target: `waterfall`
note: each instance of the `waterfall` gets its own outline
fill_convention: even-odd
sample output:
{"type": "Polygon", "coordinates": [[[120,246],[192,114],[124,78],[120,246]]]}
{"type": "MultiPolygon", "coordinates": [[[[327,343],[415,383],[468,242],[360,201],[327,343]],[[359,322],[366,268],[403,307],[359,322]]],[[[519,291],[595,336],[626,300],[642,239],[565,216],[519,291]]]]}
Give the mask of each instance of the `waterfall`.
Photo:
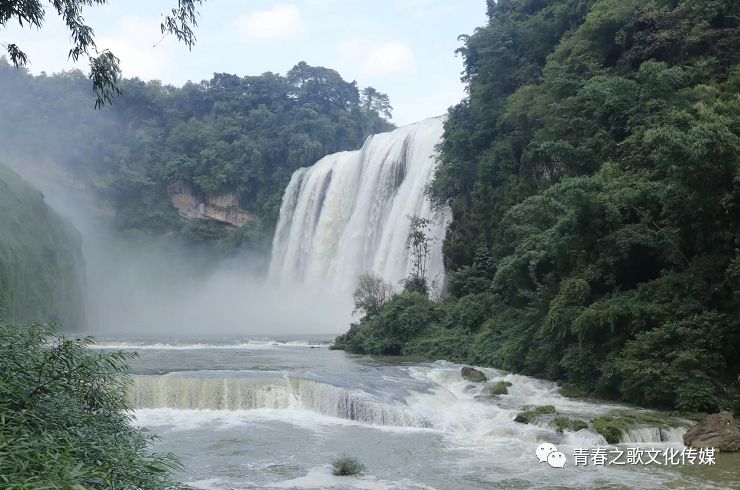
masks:
{"type": "Polygon", "coordinates": [[[131,405],[137,409],[146,408],[169,408],[189,410],[235,410],[278,409],[307,410],[329,416],[351,420],[372,425],[425,428],[430,426],[429,422],[414,415],[404,406],[376,400],[369,394],[360,390],[351,390],[307,379],[283,377],[215,377],[167,375],[163,376],[136,376],[128,394],[131,405]]]}
{"type": "Polygon", "coordinates": [[[427,185],[433,177],[437,161],[435,147],[442,139],[443,123],[442,118],[433,118],[386,133],[370,136],[360,150],[327,155],[311,167],[298,169],[293,175],[283,197],[278,224],[273,242],[270,276],[277,281],[318,285],[344,292],[353,290],[361,273],[373,272],[395,285],[408,275],[412,266],[406,244],[410,229],[409,215],[432,220],[428,235],[432,244],[426,276],[430,284],[440,287],[444,274],[441,246],[445,231],[450,219],[448,211],[436,212],[425,194],[427,185]]]}

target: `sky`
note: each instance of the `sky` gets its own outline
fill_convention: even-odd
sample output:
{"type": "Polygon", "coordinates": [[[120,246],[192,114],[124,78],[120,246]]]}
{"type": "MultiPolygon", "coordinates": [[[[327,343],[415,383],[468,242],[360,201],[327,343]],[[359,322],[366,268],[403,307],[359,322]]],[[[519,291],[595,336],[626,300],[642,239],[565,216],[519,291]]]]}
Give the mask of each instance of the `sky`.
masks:
{"type": "MultiPolygon", "coordinates": [[[[485,0],[210,0],[200,8],[199,24],[196,30],[197,42],[191,51],[171,37],[161,38],[160,25],[164,12],[176,4],[176,0],[109,0],[108,5],[86,8],[83,16],[94,29],[98,49],[109,49],[120,58],[124,76],[159,80],[176,85],[210,78],[215,71],[240,75],[256,75],[269,71],[283,74],[300,61],[336,69],[347,81],[356,80],[360,87],[371,86],[390,95],[394,122],[401,125],[440,115],[464,97],[464,86],[460,80],[462,61],[454,52],[460,46],[459,35],[470,33],[487,22],[485,0]]],[[[53,73],[76,66],[66,59],[70,44],[68,31],[51,9],[42,30],[23,29],[13,24],[0,32],[0,43],[16,43],[29,55],[31,71],[53,73]]],[[[76,65],[87,72],[86,62],[76,65]]]]}

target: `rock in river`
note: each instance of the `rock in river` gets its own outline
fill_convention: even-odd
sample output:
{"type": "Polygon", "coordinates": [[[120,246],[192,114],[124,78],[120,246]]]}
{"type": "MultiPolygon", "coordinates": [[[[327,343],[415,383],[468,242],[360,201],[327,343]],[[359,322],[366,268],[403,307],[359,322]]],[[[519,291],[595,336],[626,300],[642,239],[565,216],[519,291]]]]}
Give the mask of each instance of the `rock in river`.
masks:
{"type": "Polygon", "coordinates": [[[464,366],[461,370],[461,374],[464,379],[468,381],[475,382],[483,382],[487,381],[487,376],[483,372],[472,367],[464,366]]]}
{"type": "Polygon", "coordinates": [[[709,415],[703,422],[699,423],[692,427],[684,434],[683,439],[685,445],[697,448],[706,447],[712,447],[720,451],[731,452],[740,451],[740,429],[737,425],[734,418],[730,412],[725,411],[717,414],[709,415]]]}

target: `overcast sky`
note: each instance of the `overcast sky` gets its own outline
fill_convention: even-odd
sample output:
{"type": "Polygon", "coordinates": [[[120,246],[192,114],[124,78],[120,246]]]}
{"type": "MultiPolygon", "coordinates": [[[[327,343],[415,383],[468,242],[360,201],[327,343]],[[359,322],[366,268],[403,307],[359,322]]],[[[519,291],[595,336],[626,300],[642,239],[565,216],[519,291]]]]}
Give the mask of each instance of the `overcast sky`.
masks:
{"type": "MultiPolygon", "coordinates": [[[[460,43],[456,38],[486,24],[485,0],[304,0],[282,1],[252,0],[210,0],[201,9],[196,45],[191,52],[171,37],[161,41],[160,26],[162,13],[176,4],[176,0],[110,0],[107,6],[87,8],[84,16],[95,31],[99,49],[108,48],[120,58],[124,76],[157,79],[176,85],[210,78],[214,72],[254,75],[269,71],[283,74],[299,61],[334,68],[347,80],[356,80],[361,87],[370,85],[390,95],[396,123],[402,125],[440,114],[463,97],[464,92],[460,77],[463,62],[453,53],[460,43]]],[[[66,60],[69,47],[68,34],[62,22],[49,10],[47,24],[39,31],[10,27],[0,32],[0,43],[16,42],[29,56],[32,73],[59,71],[74,66],[66,60]]]]}

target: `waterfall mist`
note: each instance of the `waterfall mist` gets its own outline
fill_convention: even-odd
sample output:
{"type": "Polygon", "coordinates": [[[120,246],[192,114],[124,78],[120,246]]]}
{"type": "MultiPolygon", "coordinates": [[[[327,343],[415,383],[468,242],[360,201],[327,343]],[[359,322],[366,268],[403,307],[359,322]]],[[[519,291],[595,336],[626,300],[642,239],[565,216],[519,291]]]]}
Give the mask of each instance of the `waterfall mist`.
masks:
{"type": "Polygon", "coordinates": [[[6,156],[2,160],[43,192],[47,203],[80,231],[82,236],[86,283],[86,325],[64,325],[67,330],[88,332],[95,335],[176,336],[206,337],[224,335],[248,336],[306,334],[338,334],[345,330],[351,318],[351,303],[288,284],[266,286],[265,269],[269,258],[263,254],[244,252],[228,257],[209,246],[192,244],[173,235],[155,236],[116,230],[112,224],[111,212],[106,205],[64,173],[55,171],[53,165],[24,162],[6,156]]]}

